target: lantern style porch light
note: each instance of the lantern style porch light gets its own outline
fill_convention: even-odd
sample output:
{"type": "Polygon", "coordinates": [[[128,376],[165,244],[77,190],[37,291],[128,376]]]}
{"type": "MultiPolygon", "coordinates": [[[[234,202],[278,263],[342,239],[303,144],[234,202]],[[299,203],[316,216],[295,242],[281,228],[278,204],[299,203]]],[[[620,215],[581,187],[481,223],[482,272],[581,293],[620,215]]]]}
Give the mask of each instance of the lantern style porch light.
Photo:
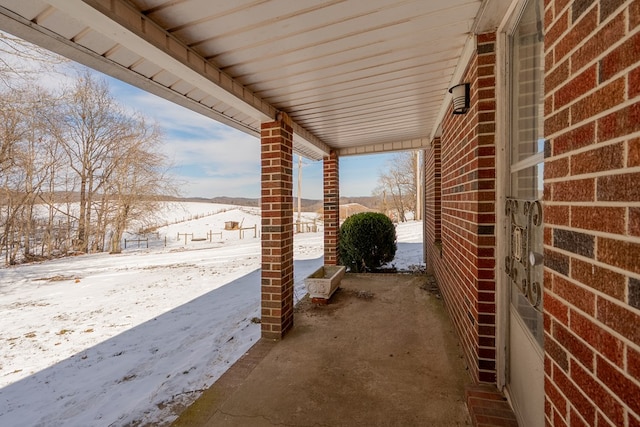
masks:
{"type": "Polygon", "coordinates": [[[463,83],[458,85],[457,85],[450,88],[448,92],[452,94],[453,110],[453,114],[466,114],[470,107],[470,83],[463,83]]]}

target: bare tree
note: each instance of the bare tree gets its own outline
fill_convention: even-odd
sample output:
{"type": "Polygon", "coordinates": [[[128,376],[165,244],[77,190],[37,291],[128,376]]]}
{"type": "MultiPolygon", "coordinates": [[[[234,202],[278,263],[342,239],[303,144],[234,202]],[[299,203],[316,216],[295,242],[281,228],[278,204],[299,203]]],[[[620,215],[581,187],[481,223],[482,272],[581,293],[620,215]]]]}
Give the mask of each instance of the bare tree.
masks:
{"type": "Polygon", "coordinates": [[[22,114],[17,106],[20,96],[19,92],[2,92],[0,99],[0,176],[6,176],[7,170],[12,166],[13,160],[13,155],[16,145],[20,141],[25,130],[22,114]]]}
{"type": "Polygon", "coordinates": [[[35,225],[34,206],[48,177],[51,158],[45,150],[50,136],[46,115],[52,104],[50,95],[40,88],[32,87],[27,89],[7,91],[0,102],[0,113],[3,119],[0,129],[0,140],[2,156],[0,162],[3,180],[1,184],[2,192],[3,215],[0,216],[0,227],[3,231],[2,242],[5,252],[6,261],[11,264],[15,262],[19,249],[27,259],[32,251],[30,243],[35,225]]]}
{"type": "Polygon", "coordinates": [[[384,209],[392,211],[392,214],[397,214],[399,221],[407,221],[407,212],[415,212],[416,204],[416,180],[417,176],[416,163],[412,152],[401,152],[394,155],[387,163],[386,171],[380,173],[378,186],[374,191],[374,195],[378,196],[384,209]]]}
{"type": "Polygon", "coordinates": [[[136,138],[138,134],[136,123],[111,96],[106,81],[98,79],[86,71],[78,79],[75,85],[66,96],[64,110],[61,119],[61,129],[60,142],[68,158],[70,167],[78,177],[79,187],[79,204],[78,223],[75,246],[76,251],[88,252],[90,246],[92,206],[97,200],[96,196],[105,186],[117,163],[118,145],[136,138]]]}
{"type": "Polygon", "coordinates": [[[73,188],[69,188],[69,183],[73,182],[68,175],[68,168],[64,161],[64,153],[56,136],[58,133],[56,116],[55,109],[48,111],[47,117],[51,138],[43,145],[44,155],[48,162],[47,175],[40,192],[37,202],[43,204],[46,209],[46,218],[43,228],[43,233],[40,252],[44,257],[51,258],[55,253],[64,252],[69,248],[66,247],[61,218],[66,216],[66,212],[60,209],[61,195],[68,195],[73,188]]]}
{"type": "Polygon", "coordinates": [[[156,202],[161,195],[177,195],[177,190],[167,172],[169,166],[160,149],[162,135],[158,126],[147,121],[142,115],[128,111],[111,96],[106,82],[88,71],[80,74],[73,85],[62,88],[58,97],[31,82],[18,84],[13,78],[22,71],[15,66],[39,56],[41,52],[33,52],[29,44],[0,32],[0,81],[8,83],[3,91],[0,83],[0,248],[6,263],[11,264],[37,256],[49,257],[72,249],[83,252],[109,250],[119,252],[122,235],[133,220],[142,222],[154,213],[156,202]],[[7,60],[8,52],[15,56],[7,60]]]}
{"type": "Polygon", "coordinates": [[[13,88],[20,87],[24,84],[25,80],[33,80],[38,78],[43,71],[50,72],[55,72],[57,66],[68,62],[67,59],[50,51],[32,44],[10,34],[0,31],[0,83],[7,88],[13,88]]]}
{"type": "Polygon", "coordinates": [[[79,198],[78,221],[74,249],[82,252],[106,250],[107,232],[113,232],[111,251],[119,252],[119,241],[130,219],[141,215],[137,208],[149,202],[162,191],[175,192],[163,171],[168,162],[160,153],[161,133],[156,124],[150,124],[139,114],[126,111],[110,94],[106,82],[88,73],[83,73],[66,97],[61,121],[62,125],[59,141],[65,152],[71,169],[77,178],[79,198]]]}
{"type": "Polygon", "coordinates": [[[142,136],[124,151],[111,182],[113,190],[114,212],[112,219],[112,231],[110,251],[116,253],[120,252],[123,234],[132,220],[143,221],[149,214],[157,209],[157,203],[162,195],[177,194],[177,190],[166,176],[167,159],[155,149],[159,136],[159,128],[151,128],[149,133],[142,136]]]}
{"type": "Polygon", "coordinates": [[[27,130],[23,112],[19,105],[24,94],[16,92],[2,93],[0,100],[0,171],[2,194],[2,212],[0,216],[0,226],[2,233],[0,239],[5,257],[5,263],[14,264],[19,247],[17,243],[19,239],[19,221],[24,211],[25,194],[21,187],[24,180],[21,160],[25,157],[22,151],[24,149],[23,140],[27,130]]]}

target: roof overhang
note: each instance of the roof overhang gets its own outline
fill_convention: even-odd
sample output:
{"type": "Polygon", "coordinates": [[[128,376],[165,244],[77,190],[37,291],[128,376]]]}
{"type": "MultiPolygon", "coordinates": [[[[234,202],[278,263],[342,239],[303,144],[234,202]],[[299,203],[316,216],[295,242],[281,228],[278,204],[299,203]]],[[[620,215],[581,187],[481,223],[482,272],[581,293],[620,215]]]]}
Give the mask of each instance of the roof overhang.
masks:
{"type": "Polygon", "coordinates": [[[280,110],[293,119],[295,152],[312,159],[320,159],[334,149],[341,156],[427,148],[448,108],[449,99],[448,88],[460,80],[475,48],[474,33],[497,27],[509,0],[403,0],[371,0],[366,2],[343,0],[311,0],[303,3],[289,0],[223,2],[199,0],[170,1],[166,0],[0,0],[0,28],[53,51],[247,133],[258,136],[261,122],[274,120],[280,110]]]}

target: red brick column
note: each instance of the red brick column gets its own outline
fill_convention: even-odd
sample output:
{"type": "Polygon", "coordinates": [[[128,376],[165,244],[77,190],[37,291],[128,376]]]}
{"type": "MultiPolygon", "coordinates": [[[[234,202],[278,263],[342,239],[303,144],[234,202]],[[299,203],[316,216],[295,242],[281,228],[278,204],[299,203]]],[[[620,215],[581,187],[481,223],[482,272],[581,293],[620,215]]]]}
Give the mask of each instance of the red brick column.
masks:
{"type": "Polygon", "coordinates": [[[323,169],[324,209],[324,265],[338,265],[339,223],[339,160],[335,151],[332,151],[329,156],[324,158],[323,169]]]}
{"type": "Polygon", "coordinates": [[[269,339],[280,339],[293,324],[293,208],[292,185],[292,149],[293,133],[291,123],[286,115],[279,120],[261,124],[261,143],[262,187],[261,194],[262,228],[261,317],[262,337],[269,339]]]}
{"type": "Polygon", "coordinates": [[[441,235],[441,141],[439,137],[432,140],[431,149],[425,151],[424,160],[425,182],[424,188],[425,212],[423,223],[424,230],[424,259],[428,273],[433,274],[435,261],[436,257],[440,259],[442,244],[441,235]]]}

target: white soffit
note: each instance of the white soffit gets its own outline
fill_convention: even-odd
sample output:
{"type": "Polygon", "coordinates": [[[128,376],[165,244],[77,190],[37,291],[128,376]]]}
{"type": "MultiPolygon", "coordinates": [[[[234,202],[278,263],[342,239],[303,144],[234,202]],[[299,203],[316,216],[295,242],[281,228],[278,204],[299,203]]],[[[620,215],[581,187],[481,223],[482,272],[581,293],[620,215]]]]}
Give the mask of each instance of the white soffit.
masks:
{"type": "Polygon", "coordinates": [[[448,103],[447,88],[466,64],[472,32],[481,27],[493,25],[490,18],[499,10],[504,0],[259,0],[48,0],[0,0],[0,28],[256,136],[261,121],[273,120],[279,110],[285,112],[294,120],[294,150],[308,157],[319,160],[333,148],[341,155],[356,155],[427,147],[448,103]]]}

